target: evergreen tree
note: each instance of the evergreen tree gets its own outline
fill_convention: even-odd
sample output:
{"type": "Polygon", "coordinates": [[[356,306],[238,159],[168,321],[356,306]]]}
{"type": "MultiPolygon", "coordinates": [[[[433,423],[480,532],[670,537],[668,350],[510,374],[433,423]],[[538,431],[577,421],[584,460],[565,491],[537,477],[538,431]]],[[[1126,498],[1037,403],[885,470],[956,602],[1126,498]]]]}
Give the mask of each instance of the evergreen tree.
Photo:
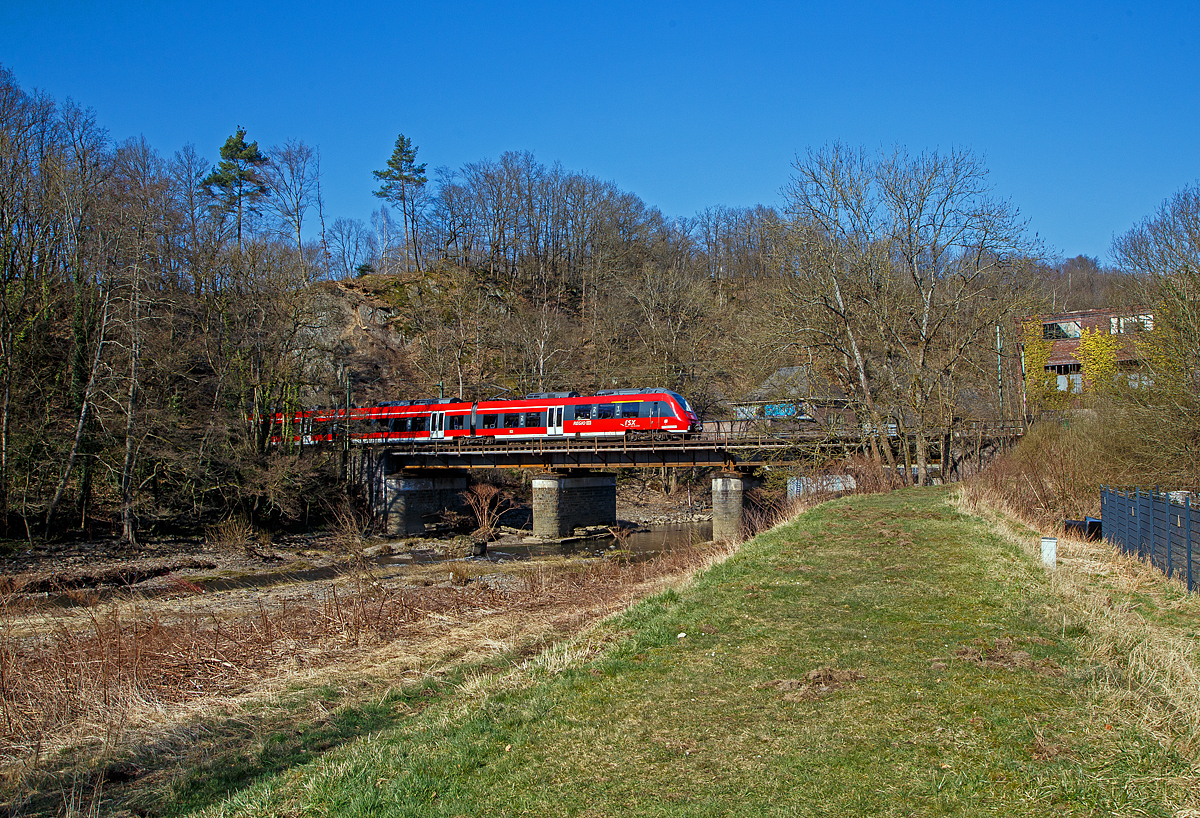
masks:
{"type": "MultiPolygon", "coordinates": [[[[373,171],[373,175],[382,185],[373,195],[400,206],[404,228],[406,257],[411,246],[416,257],[416,197],[427,181],[425,163],[416,164],[417,149],[402,132],[397,138],[393,152],[384,170],[373,171]]],[[[417,270],[421,269],[417,258],[417,270]]]]}
{"type": "Polygon", "coordinates": [[[234,135],[230,136],[220,150],[221,161],[203,181],[209,192],[218,202],[218,207],[223,213],[234,213],[238,247],[242,247],[242,227],[244,214],[258,214],[257,204],[268,192],[262,170],[268,161],[268,157],[258,150],[257,142],[246,143],[246,129],[239,127],[234,135]]]}

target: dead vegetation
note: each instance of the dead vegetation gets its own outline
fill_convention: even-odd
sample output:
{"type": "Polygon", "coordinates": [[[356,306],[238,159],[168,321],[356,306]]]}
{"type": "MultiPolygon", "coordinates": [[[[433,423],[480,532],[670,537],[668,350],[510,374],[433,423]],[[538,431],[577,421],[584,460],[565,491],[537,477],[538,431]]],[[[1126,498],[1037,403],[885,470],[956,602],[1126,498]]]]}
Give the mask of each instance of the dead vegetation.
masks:
{"type": "Polygon", "coordinates": [[[1103,485],[1124,485],[1130,478],[1110,454],[1113,448],[1112,432],[1094,421],[1085,418],[1077,420],[1070,429],[1055,423],[1040,423],[1033,426],[1016,447],[993,462],[989,468],[967,481],[969,495],[988,496],[991,503],[1009,510],[1025,522],[1043,531],[1061,531],[1065,520],[1099,515],[1100,490],[1103,485]]]}
{"type": "Polygon", "coordinates": [[[499,488],[487,483],[477,483],[461,494],[473,513],[477,526],[474,534],[486,541],[494,538],[502,511],[501,502],[503,498],[499,488]]]}
{"type": "Polygon", "coordinates": [[[833,494],[825,493],[804,496],[792,499],[781,497],[773,501],[763,502],[755,502],[753,498],[746,504],[743,514],[743,538],[748,539],[763,531],[767,531],[794,519],[807,510],[831,498],[833,494]]]}
{"type": "Polygon", "coordinates": [[[156,577],[168,576],[180,571],[213,569],[217,566],[212,560],[192,557],[182,557],[145,561],[135,564],[76,569],[51,573],[37,573],[0,577],[0,594],[70,594],[74,591],[90,589],[129,587],[156,577]]]}
{"type": "Polygon", "coordinates": [[[1022,669],[1050,675],[1062,675],[1062,668],[1052,659],[1034,660],[1028,651],[1015,649],[1013,639],[1001,638],[992,642],[977,640],[974,644],[960,646],[952,653],[955,659],[986,669],[1013,670],[1022,669]]]}
{"type": "Polygon", "coordinates": [[[583,565],[525,567],[518,573],[484,575],[464,563],[451,566],[446,584],[412,587],[378,580],[366,573],[253,604],[223,609],[210,603],[220,594],[203,594],[182,600],[139,599],[110,602],[90,608],[28,610],[11,595],[0,600],[0,760],[5,772],[5,790],[11,795],[47,772],[57,753],[73,748],[86,758],[128,750],[168,728],[285,685],[345,671],[364,672],[385,667],[392,678],[434,666],[527,652],[619,609],[639,597],[728,553],[694,547],[677,549],[645,563],[602,560],[583,565]]]}
{"type": "Polygon", "coordinates": [[[821,667],[810,671],[801,679],[777,679],[758,686],[761,688],[774,689],[782,692],[782,699],[787,702],[813,701],[829,695],[839,690],[853,686],[853,684],[866,678],[864,674],[856,670],[821,667]]]}
{"type": "MultiPolygon", "coordinates": [[[[1200,686],[1200,653],[1195,640],[1196,622],[1200,621],[1200,595],[1189,594],[1179,580],[1166,578],[1157,568],[1127,556],[1104,541],[1091,542],[1059,534],[1057,546],[1058,564],[1047,576],[1060,602],[1051,615],[1061,619],[1062,634],[1077,639],[1082,649],[1104,672],[1093,681],[1096,702],[1109,711],[1137,714],[1137,726],[1195,763],[1200,760],[1200,708],[1195,695],[1200,686]]],[[[1032,563],[1040,561],[1038,530],[1024,526],[1046,520],[1037,508],[1013,507],[1014,497],[998,489],[992,481],[973,481],[962,485],[956,499],[963,510],[989,520],[997,532],[1021,549],[1032,563]]],[[[993,660],[1006,667],[1017,658],[1000,644],[989,648],[976,645],[962,648],[958,659],[982,664],[993,660]]]]}

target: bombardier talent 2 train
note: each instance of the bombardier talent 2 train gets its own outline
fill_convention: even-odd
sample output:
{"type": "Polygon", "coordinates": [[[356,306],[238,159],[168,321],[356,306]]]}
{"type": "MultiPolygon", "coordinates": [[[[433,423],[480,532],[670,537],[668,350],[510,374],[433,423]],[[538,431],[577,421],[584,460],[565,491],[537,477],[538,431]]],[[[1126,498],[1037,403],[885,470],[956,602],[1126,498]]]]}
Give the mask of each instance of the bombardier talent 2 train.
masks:
{"type": "Polygon", "coordinates": [[[347,410],[315,410],[271,415],[271,442],[276,445],[285,440],[304,445],[328,442],[348,432],[351,441],[361,444],[419,442],[468,438],[481,442],[536,439],[595,438],[664,438],[699,433],[702,423],[685,398],[667,389],[600,390],[593,396],[582,396],[576,392],[533,393],[520,399],[470,402],[415,400],[347,410]]]}

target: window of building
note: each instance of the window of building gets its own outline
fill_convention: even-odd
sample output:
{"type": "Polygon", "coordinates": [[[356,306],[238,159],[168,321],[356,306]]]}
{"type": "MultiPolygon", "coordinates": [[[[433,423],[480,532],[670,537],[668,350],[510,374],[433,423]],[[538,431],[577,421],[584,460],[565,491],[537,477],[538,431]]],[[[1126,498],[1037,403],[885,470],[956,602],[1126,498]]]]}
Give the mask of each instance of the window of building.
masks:
{"type": "Polygon", "coordinates": [[[1153,330],[1153,317],[1150,313],[1141,315],[1117,317],[1110,317],[1110,334],[1123,334],[1153,330]]]}
{"type": "Polygon", "coordinates": [[[1047,340],[1076,339],[1081,337],[1081,329],[1079,321],[1064,321],[1062,322],[1049,322],[1043,324],[1043,338],[1047,340]]]}
{"type": "Polygon", "coordinates": [[[1076,363],[1048,365],[1045,371],[1056,373],[1056,387],[1059,392],[1078,393],[1082,390],[1082,382],[1081,365],[1076,363]]]}

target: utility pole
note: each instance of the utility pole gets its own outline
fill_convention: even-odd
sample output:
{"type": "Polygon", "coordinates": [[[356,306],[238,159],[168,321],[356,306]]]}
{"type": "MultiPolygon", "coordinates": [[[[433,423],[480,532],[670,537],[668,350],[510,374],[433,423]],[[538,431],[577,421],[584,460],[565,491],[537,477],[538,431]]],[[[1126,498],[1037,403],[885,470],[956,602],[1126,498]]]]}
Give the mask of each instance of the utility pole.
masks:
{"type": "Polygon", "coordinates": [[[996,328],[997,375],[998,377],[998,404],[1000,419],[1004,420],[1003,384],[1002,363],[1002,354],[1001,327],[997,323],[996,328]]]}

